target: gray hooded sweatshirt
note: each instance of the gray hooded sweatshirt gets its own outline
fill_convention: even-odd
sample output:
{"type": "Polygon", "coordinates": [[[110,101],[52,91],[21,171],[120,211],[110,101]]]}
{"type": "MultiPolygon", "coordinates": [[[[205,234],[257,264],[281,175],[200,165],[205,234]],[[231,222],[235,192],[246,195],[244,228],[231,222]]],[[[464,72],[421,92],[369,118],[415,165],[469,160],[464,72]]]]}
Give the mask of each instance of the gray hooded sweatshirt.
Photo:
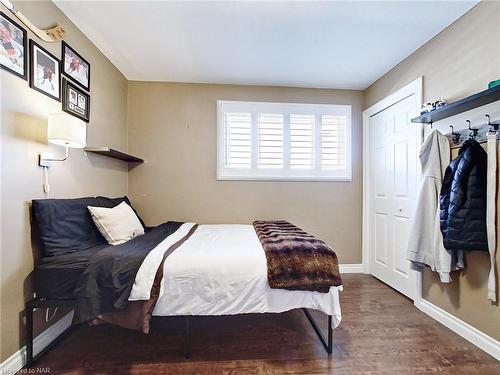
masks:
{"type": "Polygon", "coordinates": [[[442,234],[440,230],[439,209],[439,196],[445,171],[450,162],[450,146],[448,138],[435,129],[427,138],[423,144],[419,155],[422,169],[422,180],[408,244],[407,259],[411,261],[411,268],[420,272],[424,266],[430,267],[432,271],[438,272],[442,283],[450,282],[449,272],[463,268],[463,255],[461,251],[451,252],[444,248],[442,234]]]}

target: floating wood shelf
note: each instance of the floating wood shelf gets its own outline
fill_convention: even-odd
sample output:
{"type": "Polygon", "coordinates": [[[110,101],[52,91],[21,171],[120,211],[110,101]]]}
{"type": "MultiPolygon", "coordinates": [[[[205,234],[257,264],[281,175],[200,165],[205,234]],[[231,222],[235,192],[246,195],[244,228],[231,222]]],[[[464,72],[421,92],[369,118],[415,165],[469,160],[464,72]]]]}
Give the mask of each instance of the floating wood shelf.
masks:
{"type": "Polygon", "coordinates": [[[144,161],[143,159],[136,157],[108,147],[89,147],[84,149],[84,151],[90,152],[117,159],[127,162],[132,163],[143,163],[144,161]]]}
{"type": "Polygon", "coordinates": [[[478,93],[457,101],[449,104],[441,108],[424,114],[411,120],[414,123],[432,123],[476,108],[496,101],[500,100],[500,86],[497,86],[478,93]]]}

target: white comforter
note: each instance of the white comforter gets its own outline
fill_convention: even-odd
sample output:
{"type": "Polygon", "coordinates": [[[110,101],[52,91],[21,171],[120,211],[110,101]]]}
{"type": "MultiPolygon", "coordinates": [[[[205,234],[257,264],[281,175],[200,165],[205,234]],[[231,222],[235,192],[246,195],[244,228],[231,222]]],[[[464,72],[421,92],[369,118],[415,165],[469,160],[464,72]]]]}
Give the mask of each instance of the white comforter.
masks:
{"type": "MultiPolygon", "coordinates": [[[[338,326],[341,320],[341,313],[339,301],[339,292],[343,287],[331,287],[329,293],[302,291],[292,291],[270,288],[267,279],[267,265],[264,251],[252,225],[200,225],[194,233],[166,259],[164,266],[164,276],[162,281],[160,295],[153,313],[156,316],[187,315],[227,315],[249,313],[282,312],[297,308],[307,308],[316,309],[332,316],[332,327],[338,326]]],[[[185,223],[148,254],[137,275],[129,300],[141,300],[148,299],[155,274],[165,251],[173,244],[187,234],[194,224],[185,223]]]]}

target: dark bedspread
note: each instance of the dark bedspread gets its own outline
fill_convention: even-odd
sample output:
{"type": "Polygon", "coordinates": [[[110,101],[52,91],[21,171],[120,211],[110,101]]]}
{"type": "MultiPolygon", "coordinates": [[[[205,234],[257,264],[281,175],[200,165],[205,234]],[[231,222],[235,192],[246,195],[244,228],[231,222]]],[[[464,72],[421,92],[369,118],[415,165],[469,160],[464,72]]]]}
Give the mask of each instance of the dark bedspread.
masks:
{"type": "Polygon", "coordinates": [[[106,244],[97,245],[90,248],[61,255],[42,258],[41,262],[36,267],[34,271],[34,285],[37,296],[41,298],[54,299],[75,299],[75,289],[81,277],[87,266],[89,259],[96,253],[112,245],[106,244]]]}
{"type": "Polygon", "coordinates": [[[169,221],[152,229],[145,234],[120,245],[108,247],[92,255],[88,261],[88,264],[79,281],[75,290],[76,300],[74,322],[76,323],[94,319],[96,316],[121,310],[127,306],[129,296],[137,273],[143,261],[148,254],[152,250],[168,236],[176,231],[184,223],[169,221]]]}

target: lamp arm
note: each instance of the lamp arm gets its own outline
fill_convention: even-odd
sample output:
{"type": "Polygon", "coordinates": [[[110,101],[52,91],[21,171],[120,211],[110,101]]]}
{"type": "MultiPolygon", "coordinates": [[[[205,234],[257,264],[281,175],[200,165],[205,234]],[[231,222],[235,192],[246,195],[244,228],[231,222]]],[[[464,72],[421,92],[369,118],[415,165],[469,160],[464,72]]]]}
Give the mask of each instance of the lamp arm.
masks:
{"type": "Polygon", "coordinates": [[[50,158],[45,156],[44,153],[40,154],[39,155],[39,166],[45,167],[49,167],[51,162],[61,162],[66,160],[69,156],[69,148],[67,145],[65,148],[65,156],[62,158],[50,158]]]}

